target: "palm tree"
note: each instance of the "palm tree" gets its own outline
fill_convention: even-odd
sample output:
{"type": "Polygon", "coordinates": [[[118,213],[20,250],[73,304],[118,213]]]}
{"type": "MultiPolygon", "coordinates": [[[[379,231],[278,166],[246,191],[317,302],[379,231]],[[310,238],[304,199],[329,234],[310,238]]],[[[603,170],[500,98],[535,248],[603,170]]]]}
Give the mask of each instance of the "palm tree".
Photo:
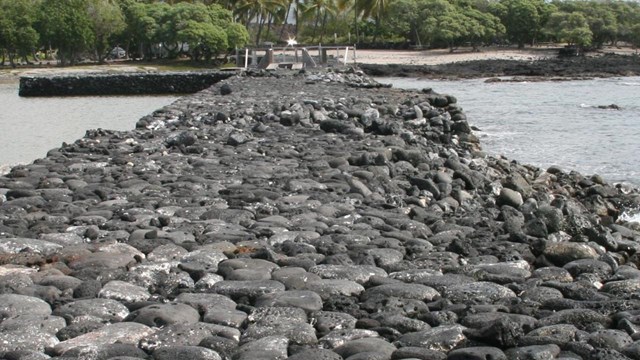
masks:
{"type": "Polygon", "coordinates": [[[324,37],[324,35],[327,19],[329,15],[335,15],[338,9],[337,4],[335,0],[314,0],[310,2],[303,5],[303,9],[304,13],[308,15],[315,14],[314,21],[313,34],[312,42],[316,41],[315,40],[315,35],[318,34],[318,26],[321,25],[320,37],[319,41],[322,42],[324,37]],[[319,22],[322,17],[322,23],[319,22]]]}
{"type": "Polygon", "coordinates": [[[337,0],[337,6],[339,11],[346,11],[350,8],[353,12],[354,17],[354,21],[353,25],[355,33],[356,43],[360,41],[358,24],[358,20],[362,13],[362,3],[361,5],[362,0],[337,0]]]}
{"type": "Polygon", "coordinates": [[[288,3],[288,0],[237,0],[233,8],[237,20],[245,23],[247,29],[252,22],[257,22],[258,26],[258,30],[256,36],[256,45],[260,43],[263,29],[265,24],[269,25],[276,19],[281,19],[288,3]]]}
{"type": "Polygon", "coordinates": [[[361,9],[362,14],[364,18],[373,18],[376,24],[376,31],[374,34],[373,42],[376,42],[378,34],[380,29],[383,16],[387,9],[389,4],[389,0],[355,0],[355,5],[357,9],[361,9]]]}

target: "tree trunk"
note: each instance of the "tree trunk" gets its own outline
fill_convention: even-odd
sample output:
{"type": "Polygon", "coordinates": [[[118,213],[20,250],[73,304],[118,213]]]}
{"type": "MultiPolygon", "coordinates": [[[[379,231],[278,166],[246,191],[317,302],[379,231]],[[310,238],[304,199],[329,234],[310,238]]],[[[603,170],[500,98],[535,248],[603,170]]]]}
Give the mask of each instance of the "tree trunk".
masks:
{"type": "Polygon", "coordinates": [[[299,4],[300,4],[299,0],[295,0],[296,7],[295,14],[295,22],[296,20],[295,29],[295,37],[299,36],[298,35],[299,25],[299,4]]]}
{"type": "Polygon", "coordinates": [[[267,29],[266,36],[264,36],[268,39],[270,34],[271,28],[271,26],[273,22],[273,15],[271,14],[269,14],[267,25],[267,29]]]}
{"type": "Polygon", "coordinates": [[[325,10],[323,18],[321,27],[320,42],[321,43],[323,42],[323,38],[325,34],[326,23],[328,14],[328,11],[325,10]]]}
{"type": "Polygon", "coordinates": [[[358,18],[357,3],[358,0],[354,0],[354,25],[355,31],[356,43],[358,43],[360,42],[359,35],[358,18]]]}
{"type": "Polygon", "coordinates": [[[312,44],[315,40],[315,35],[317,34],[317,30],[320,14],[320,8],[318,7],[316,11],[316,15],[314,23],[314,28],[312,40],[312,44]]]}
{"type": "Polygon", "coordinates": [[[288,24],[288,19],[293,1],[290,1],[288,4],[287,10],[285,15],[284,22],[281,28],[279,36],[279,39],[282,39],[284,34],[284,31],[286,27],[288,24]]]}
{"type": "Polygon", "coordinates": [[[381,26],[380,25],[380,16],[376,16],[375,23],[375,30],[372,42],[374,44],[376,43],[381,26]]]}
{"type": "MultiPolygon", "coordinates": [[[[11,52],[10,51],[8,52],[9,60],[10,64],[12,68],[16,68],[16,65],[14,61],[14,58],[11,52]]],[[[3,61],[4,63],[4,60],[3,61]]]]}
{"type": "Polygon", "coordinates": [[[256,38],[256,46],[259,46],[260,42],[261,34],[264,24],[265,21],[263,17],[261,16],[260,18],[257,35],[256,38]]]}

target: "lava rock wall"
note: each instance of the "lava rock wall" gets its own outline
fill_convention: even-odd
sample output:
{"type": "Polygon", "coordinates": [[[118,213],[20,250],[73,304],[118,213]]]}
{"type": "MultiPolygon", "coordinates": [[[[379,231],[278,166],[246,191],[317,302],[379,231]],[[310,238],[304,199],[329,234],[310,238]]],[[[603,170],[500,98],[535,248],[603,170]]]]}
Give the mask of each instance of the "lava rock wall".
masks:
{"type": "Polygon", "coordinates": [[[206,72],[174,72],[152,73],[108,74],[81,74],[58,76],[26,76],[20,78],[20,84],[19,95],[24,97],[47,96],[122,95],[167,94],[186,94],[198,92],[222,80],[234,76],[235,72],[208,71],[206,72]]]}

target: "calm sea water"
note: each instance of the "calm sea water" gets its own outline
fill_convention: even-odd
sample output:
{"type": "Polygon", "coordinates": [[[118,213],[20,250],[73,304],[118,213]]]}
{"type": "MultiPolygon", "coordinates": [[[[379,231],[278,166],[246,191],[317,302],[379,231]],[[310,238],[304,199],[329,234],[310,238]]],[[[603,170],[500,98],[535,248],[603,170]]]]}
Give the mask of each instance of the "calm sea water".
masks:
{"type": "Polygon", "coordinates": [[[84,136],[86,130],[99,128],[117,130],[133,130],[139,118],[175,101],[176,96],[123,96],[36,98],[22,98],[18,96],[18,83],[0,83],[0,174],[12,165],[31,162],[35,159],[45,157],[48,150],[58,147],[64,142],[70,143],[84,136]]]}
{"type": "Polygon", "coordinates": [[[381,78],[376,80],[385,83],[391,83],[394,87],[418,89],[429,87],[437,92],[454,95],[466,113],[470,124],[480,128],[475,133],[481,140],[481,145],[486,152],[546,168],[554,164],[566,170],[575,170],[586,175],[599,174],[610,182],[627,182],[640,187],[640,77],[622,77],[617,78],[559,82],[485,83],[484,79],[449,81],[439,81],[410,78],[381,78]],[[603,106],[617,104],[621,110],[599,109],[603,106]]]}

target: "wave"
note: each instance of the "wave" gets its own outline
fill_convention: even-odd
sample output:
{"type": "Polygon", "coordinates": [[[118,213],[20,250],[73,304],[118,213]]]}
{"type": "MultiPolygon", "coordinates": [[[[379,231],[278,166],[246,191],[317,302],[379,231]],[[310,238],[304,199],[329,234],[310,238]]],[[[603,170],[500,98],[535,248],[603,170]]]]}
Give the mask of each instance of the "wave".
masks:
{"type": "Polygon", "coordinates": [[[5,175],[11,170],[12,166],[10,165],[0,165],[0,176],[5,175]]]}
{"type": "Polygon", "coordinates": [[[618,221],[621,222],[635,222],[640,223],[640,209],[632,209],[624,212],[619,216],[618,221]]]}
{"type": "Polygon", "coordinates": [[[13,164],[0,164],[0,176],[3,176],[9,173],[13,167],[21,165],[25,165],[27,163],[15,163],[13,164]]]}

